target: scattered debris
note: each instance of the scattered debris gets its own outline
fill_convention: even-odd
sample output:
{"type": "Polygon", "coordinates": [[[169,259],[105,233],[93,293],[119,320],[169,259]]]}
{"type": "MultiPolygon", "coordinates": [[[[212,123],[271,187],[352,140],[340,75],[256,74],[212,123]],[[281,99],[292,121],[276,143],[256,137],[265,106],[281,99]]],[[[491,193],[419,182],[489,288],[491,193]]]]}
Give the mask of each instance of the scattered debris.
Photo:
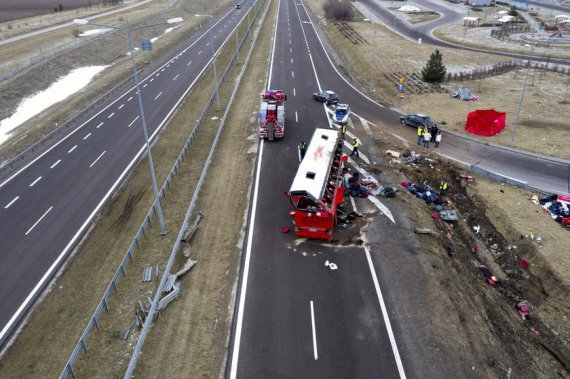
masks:
{"type": "Polygon", "coordinates": [[[526,300],[522,300],[524,301],[520,301],[517,305],[517,308],[518,312],[521,317],[522,320],[527,320],[529,315],[529,311],[530,307],[528,302],[526,300]]]}
{"type": "Polygon", "coordinates": [[[143,282],[151,282],[152,278],[152,266],[146,266],[143,271],[143,282]]]}
{"type": "Polygon", "coordinates": [[[328,261],[328,259],[325,263],[325,266],[327,266],[332,270],[337,270],[338,268],[338,266],[334,263],[328,261]]]}
{"type": "Polygon", "coordinates": [[[393,157],[398,158],[400,157],[400,153],[392,150],[386,150],[386,154],[391,155],[393,157]]]}
{"type": "Polygon", "coordinates": [[[189,258],[180,269],[177,273],[174,274],[176,278],[177,278],[189,271],[190,269],[194,267],[197,262],[189,258]]]}
{"type": "Polygon", "coordinates": [[[180,282],[176,281],[173,286],[172,291],[170,292],[160,300],[158,306],[158,310],[159,312],[164,309],[167,305],[178,297],[180,292],[180,282]]]}
{"type": "Polygon", "coordinates": [[[169,274],[169,276],[164,286],[163,291],[164,292],[169,292],[173,289],[177,276],[173,274],[169,274]]]}
{"type": "Polygon", "coordinates": [[[199,223],[204,216],[201,212],[198,212],[198,213],[195,220],[191,226],[189,227],[182,240],[181,241],[183,242],[187,242],[188,243],[197,230],[198,226],[199,223]]]}
{"type": "Polygon", "coordinates": [[[430,229],[424,228],[416,228],[418,227],[414,228],[414,233],[419,234],[429,234],[438,237],[439,235],[438,233],[430,229]]]}
{"type": "Polygon", "coordinates": [[[452,98],[456,98],[460,100],[467,101],[474,101],[478,100],[478,96],[473,96],[470,92],[466,87],[460,87],[455,93],[451,95],[452,98]]]}

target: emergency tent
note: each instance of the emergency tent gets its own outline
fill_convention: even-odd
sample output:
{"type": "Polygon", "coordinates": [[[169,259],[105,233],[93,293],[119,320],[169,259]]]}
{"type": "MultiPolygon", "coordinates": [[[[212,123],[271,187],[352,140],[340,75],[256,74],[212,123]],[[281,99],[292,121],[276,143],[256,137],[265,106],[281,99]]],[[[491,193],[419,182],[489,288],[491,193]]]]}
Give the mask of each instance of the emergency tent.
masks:
{"type": "Polygon", "coordinates": [[[468,114],[465,130],[470,133],[482,136],[493,136],[502,131],[505,127],[506,113],[497,112],[493,110],[476,110],[468,114]]]}

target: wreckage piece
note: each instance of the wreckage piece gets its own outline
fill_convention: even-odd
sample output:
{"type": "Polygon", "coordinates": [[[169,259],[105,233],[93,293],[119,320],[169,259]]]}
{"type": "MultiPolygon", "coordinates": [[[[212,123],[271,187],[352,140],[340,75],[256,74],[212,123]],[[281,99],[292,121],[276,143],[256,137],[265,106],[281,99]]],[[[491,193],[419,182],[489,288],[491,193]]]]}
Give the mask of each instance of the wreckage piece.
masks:
{"type": "Polygon", "coordinates": [[[159,312],[164,309],[167,305],[178,297],[180,293],[180,282],[176,282],[173,286],[172,291],[167,294],[167,295],[160,299],[158,306],[158,310],[159,312]]]}
{"type": "Polygon", "coordinates": [[[191,250],[191,245],[188,243],[186,243],[184,247],[183,252],[182,252],[184,256],[188,258],[190,256],[192,249],[191,250]]]}
{"type": "Polygon", "coordinates": [[[197,262],[189,258],[180,269],[177,273],[173,274],[178,278],[190,270],[190,269],[194,267],[197,262]]]}
{"type": "Polygon", "coordinates": [[[174,285],[177,278],[177,276],[173,274],[169,274],[169,276],[164,286],[163,291],[164,292],[170,292],[173,288],[174,285]]]}
{"type": "Polygon", "coordinates": [[[437,237],[440,235],[436,232],[430,229],[424,228],[419,228],[415,227],[414,229],[414,233],[419,234],[429,234],[437,237]]]}
{"type": "Polygon", "coordinates": [[[469,90],[465,87],[460,87],[455,93],[451,95],[452,98],[456,98],[460,100],[466,101],[470,101],[474,100],[474,96],[472,96],[469,90]]]}
{"type": "Polygon", "coordinates": [[[143,282],[150,282],[152,279],[152,266],[146,266],[143,271],[143,282]]]}
{"type": "Polygon", "coordinates": [[[440,218],[445,221],[458,221],[459,217],[457,211],[455,210],[443,210],[439,212],[440,218]]]}
{"type": "Polygon", "coordinates": [[[185,242],[189,242],[192,237],[195,233],[198,227],[198,225],[201,220],[204,216],[201,212],[198,212],[196,218],[192,224],[188,229],[183,238],[181,241],[185,242]]]}

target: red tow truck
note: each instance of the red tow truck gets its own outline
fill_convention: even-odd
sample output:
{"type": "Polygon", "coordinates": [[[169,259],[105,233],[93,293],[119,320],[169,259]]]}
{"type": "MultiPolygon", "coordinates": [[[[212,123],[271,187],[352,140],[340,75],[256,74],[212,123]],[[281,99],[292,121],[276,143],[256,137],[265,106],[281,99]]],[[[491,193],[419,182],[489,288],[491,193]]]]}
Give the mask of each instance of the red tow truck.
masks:
{"type": "Polygon", "coordinates": [[[269,89],[261,94],[261,102],[260,107],[258,133],[260,138],[270,140],[283,138],[285,126],[285,102],[287,98],[286,94],[281,90],[273,90],[269,89]]]}

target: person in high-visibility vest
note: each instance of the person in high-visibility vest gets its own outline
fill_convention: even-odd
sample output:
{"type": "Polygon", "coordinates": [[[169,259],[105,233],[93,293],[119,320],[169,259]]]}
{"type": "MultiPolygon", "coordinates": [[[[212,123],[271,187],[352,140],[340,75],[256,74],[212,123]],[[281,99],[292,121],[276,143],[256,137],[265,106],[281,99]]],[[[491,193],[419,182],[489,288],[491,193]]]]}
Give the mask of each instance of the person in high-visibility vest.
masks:
{"type": "Polygon", "coordinates": [[[344,140],[345,140],[346,128],[346,124],[341,124],[339,131],[343,139],[344,140]]]}
{"type": "Polygon", "coordinates": [[[448,187],[448,183],[447,182],[445,179],[442,179],[440,182],[440,196],[444,196],[446,191],[448,187]]]}
{"type": "Polygon", "coordinates": [[[423,125],[419,125],[417,131],[418,141],[417,139],[417,144],[420,145],[422,144],[424,135],[425,134],[425,130],[423,125]]]}
{"type": "Polygon", "coordinates": [[[304,157],[306,152],[307,146],[307,144],[303,141],[301,141],[298,146],[300,160],[301,162],[304,157]]]}
{"type": "Polygon", "coordinates": [[[358,147],[362,145],[361,144],[360,140],[356,137],[355,137],[352,143],[353,149],[353,150],[350,155],[351,156],[356,155],[358,158],[359,156],[358,147]]]}

